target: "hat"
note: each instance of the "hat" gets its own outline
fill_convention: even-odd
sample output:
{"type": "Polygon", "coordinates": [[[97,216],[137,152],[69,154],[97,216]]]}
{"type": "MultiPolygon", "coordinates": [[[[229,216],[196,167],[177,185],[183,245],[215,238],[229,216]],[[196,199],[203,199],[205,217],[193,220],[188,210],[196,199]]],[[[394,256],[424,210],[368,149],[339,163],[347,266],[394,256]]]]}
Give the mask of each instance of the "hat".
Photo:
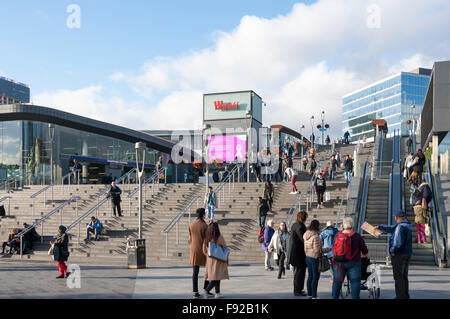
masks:
{"type": "Polygon", "coordinates": [[[60,229],[62,233],[65,233],[66,231],[66,227],[62,225],[61,225],[57,228],[59,228],[59,231],[60,229]]]}
{"type": "Polygon", "coordinates": [[[397,210],[396,212],[395,210],[394,216],[397,217],[405,217],[406,215],[404,211],[402,210],[397,210]]]}

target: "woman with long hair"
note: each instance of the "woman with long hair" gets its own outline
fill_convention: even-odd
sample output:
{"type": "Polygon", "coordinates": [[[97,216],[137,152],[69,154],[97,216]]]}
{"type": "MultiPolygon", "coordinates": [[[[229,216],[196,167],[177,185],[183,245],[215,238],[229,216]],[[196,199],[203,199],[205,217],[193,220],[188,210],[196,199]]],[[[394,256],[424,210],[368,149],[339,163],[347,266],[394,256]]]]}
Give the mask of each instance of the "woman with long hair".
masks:
{"type": "Polygon", "coordinates": [[[214,296],[210,292],[212,288],[215,288],[215,298],[223,298],[223,295],[220,294],[220,281],[225,279],[229,279],[228,270],[228,260],[224,261],[208,256],[209,247],[210,241],[221,247],[226,248],[226,244],[224,239],[220,232],[219,226],[217,222],[212,222],[208,226],[203,244],[203,252],[207,257],[205,269],[205,278],[209,283],[204,292],[204,298],[210,298],[214,296]]]}

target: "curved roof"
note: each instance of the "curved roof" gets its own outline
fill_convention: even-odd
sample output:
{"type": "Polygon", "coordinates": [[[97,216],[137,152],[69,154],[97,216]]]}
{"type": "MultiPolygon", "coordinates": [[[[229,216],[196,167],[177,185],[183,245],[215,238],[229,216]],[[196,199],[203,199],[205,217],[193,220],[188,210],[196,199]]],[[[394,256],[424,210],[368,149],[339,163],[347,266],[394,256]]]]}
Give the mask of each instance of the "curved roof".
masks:
{"type": "Polygon", "coordinates": [[[24,120],[45,122],[93,133],[110,137],[133,143],[142,141],[146,143],[147,147],[170,154],[174,144],[167,140],[138,131],[77,115],[70,113],[47,107],[25,104],[9,104],[0,106],[0,121],[24,120]]]}

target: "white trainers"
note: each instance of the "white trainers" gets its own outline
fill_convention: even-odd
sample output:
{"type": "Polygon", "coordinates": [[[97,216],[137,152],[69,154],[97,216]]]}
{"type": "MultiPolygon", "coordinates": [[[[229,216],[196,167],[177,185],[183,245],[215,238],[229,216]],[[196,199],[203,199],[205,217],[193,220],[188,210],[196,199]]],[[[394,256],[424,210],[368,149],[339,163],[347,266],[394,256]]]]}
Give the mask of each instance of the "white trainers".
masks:
{"type": "Polygon", "coordinates": [[[220,294],[215,294],[215,299],[219,299],[224,298],[224,295],[220,294]]]}
{"type": "Polygon", "coordinates": [[[295,192],[291,192],[288,194],[295,194],[295,192]]]}

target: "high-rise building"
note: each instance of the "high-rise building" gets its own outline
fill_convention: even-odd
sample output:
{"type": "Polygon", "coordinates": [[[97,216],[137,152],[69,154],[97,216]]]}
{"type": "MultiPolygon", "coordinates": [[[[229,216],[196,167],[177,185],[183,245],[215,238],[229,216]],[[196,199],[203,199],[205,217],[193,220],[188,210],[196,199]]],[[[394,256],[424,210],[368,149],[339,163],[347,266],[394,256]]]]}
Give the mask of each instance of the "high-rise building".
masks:
{"type": "Polygon", "coordinates": [[[373,127],[371,123],[373,119],[385,119],[388,127],[388,135],[393,134],[394,130],[401,130],[402,135],[408,135],[410,130],[413,128],[411,124],[407,124],[408,120],[416,120],[420,117],[431,74],[431,69],[419,68],[409,72],[403,72],[393,75],[343,96],[343,134],[347,131],[350,133],[350,141],[356,141],[362,139],[365,134],[369,141],[374,135],[373,127]]]}
{"type": "Polygon", "coordinates": [[[0,105],[7,104],[26,103],[30,103],[30,89],[28,85],[9,79],[0,76],[0,105]]]}

